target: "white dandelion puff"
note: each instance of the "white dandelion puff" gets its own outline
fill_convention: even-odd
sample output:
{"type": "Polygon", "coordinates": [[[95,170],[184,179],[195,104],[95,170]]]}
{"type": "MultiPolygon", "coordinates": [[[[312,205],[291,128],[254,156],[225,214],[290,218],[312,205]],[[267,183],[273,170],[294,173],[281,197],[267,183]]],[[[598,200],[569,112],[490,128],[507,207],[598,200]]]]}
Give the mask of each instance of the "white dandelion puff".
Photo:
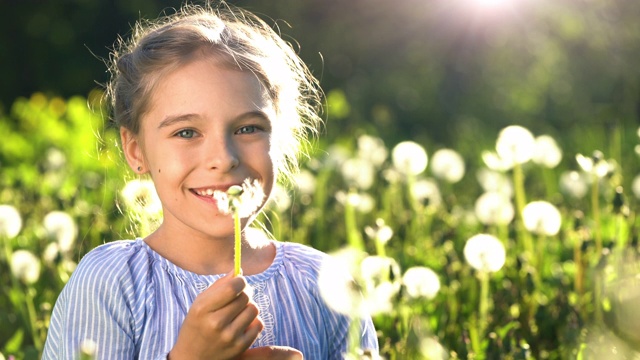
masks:
{"type": "Polygon", "coordinates": [[[482,194],[475,202],[475,215],[480,222],[486,225],[507,225],[512,221],[515,215],[515,210],[510,198],[506,195],[502,193],[494,191],[490,191],[482,194]]]}
{"type": "Polygon", "coordinates": [[[535,138],[535,149],[532,160],[535,163],[543,166],[549,168],[555,168],[561,162],[562,158],[562,151],[558,145],[554,138],[548,135],[542,135],[535,138]]]}
{"type": "Polygon", "coordinates": [[[58,258],[60,254],[60,248],[57,242],[50,242],[46,247],[42,255],[43,260],[45,264],[52,265],[55,263],[58,258]]]}
{"type": "Polygon", "coordinates": [[[85,339],[81,342],[80,347],[80,352],[84,355],[90,357],[96,356],[95,355],[97,351],[97,343],[94,341],[90,339],[85,339]]]}
{"type": "Polygon", "coordinates": [[[532,159],[535,149],[535,139],[532,133],[527,129],[521,126],[516,125],[512,125],[506,127],[500,131],[496,143],[496,152],[501,159],[510,164],[524,164],[532,159]]]}
{"type": "Polygon", "coordinates": [[[365,232],[370,238],[379,243],[384,245],[391,239],[394,233],[392,228],[385,224],[384,219],[377,219],[375,226],[365,226],[365,232]]]}
{"type": "Polygon", "coordinates": [[[436,296],[440,289],[441,285],[438,275],[430,268],[422,266],[415,266],[406,270],[402,278],[402,282],[406,290],[407,295],[412,298],[417,299],[421,298],[432,299],[436,296]]]}
{"type": "Polygon", "coordinates": [[[294,176],[296,188],[304,195],[311,195],[315,193],[316,187],[316,179],[314,175],[308,170],[304,169],[299,172],[294,176]]]}
{"type": "Polygon", "coordinates": [[[150,215],[158,215],[162,210],[162,205],[155,188],[153,181],[145,179],[135,179],[127,182],[121,192],[122,197],[126,206],[131,210],[136,213],[150,215]]]}
{"type": "Polygon", "coordinates": [[[357,138],[358,157],[365,160],[369,162],[376,167],[381,166],[388,157],[388,150],[385,145],[383,140],[379,138],[368,135],[362,135],[357,138]]]}
{"type": "Polygon", "coordinates": [[[433,155],[431,159],[431,171],[434,176],[449,183],[457,183],[464,177],[465,171],[465,163],[463,158],[457,151],[450,149],[438,149],[433,155]]]}
{"type": "Polygon", "coordinates": [[[530,232],[541,235],[554,236],[559,232],[561,225],[561,215],[559,210],[551,203],[544,201],[532,201],[524,207],[522,215],[524,225],[530,232]]]}
{"type": "Polygon", "coordinates": [[[610,162],[605,159],[603,153],[599,151],[594,151],[593,155],[590,157],[579,154],[576,155],[576,161],[582,170],[587,173],[591,174],[599,178],[603,178],[613,170],[614,165],[610,162]]]}
{"type": "Polygon", "coordinates": [[[634,195],[637,199],[640,199],[640,175],[638,175],[633,179],[632,184],[632,191],[634,195]]]}
{"type": "Polygon", "coordinates": [[[16,237],[20,232],[22,228],[22,219],[19,212],[14,206],[8,205],[0,205],[0,237],[5,237],[11,239],[16,237]]]}
{"type": "Polygon", "coordinates": [[[437,207],[442,203],[442,198],[440,190],[437,183],[432,179],[420,179],[414,182],[410,190],[410,194],[418,201],[426,204],[430,206],[437,207]]]}
{"type": "Polygon", "coordinates": [[[507,177],[504,173],[483,168],[477,172],[476,177],[480,185],[485,192],[499,192],[504,194],[509,197],[512,197],[514,193],[513,185],[509,177],[507,177]]]}
{"type": "Polygon", "coordinates": [[[477,234],[468,239],[463,250],[464,256],[469,265],[478,271],[487,272],[497,272],[502,268],[506,260],[506,251],[501,241],[493,235],[487,234],[477,234]]]}
{"type": "Polygon", "coordinates": [[[229,189],[231,191],[235,191],[236,187],[239,193],[235,194],[231,194],[225,191],[215,190],[212,197],[217,201],[217,206],[221,213],[230,214],[237,208],[240,218],[244,218],[252,216],[262,205],[265,198],[265,194],[259,181],[255,180],[245,179],[241,186],[236,186],[229,189]]]}
{"type": "Polygon", "coordinates": [[[356,158],[350,158],[343,162],[341,167],[341,172],[345,180],[350,186],[354,186],[359,189],[364,190],[370,189],[374,182],[375,169],[372,163],[364,159],[356,158]]]}
{"type": "Polygon", "coordinates": [[[560,177],[559,182],[561,192],[572,197],[576,199],[582,199],[586,195],[589,190],[589,179],[585,178],[584,173],[572,170],[572,171],[563,172],[560,177]]]}
{"type": "Polygon", "coordinates": [[[45,215],[43,222],[44,228],[49,238],[55,240],[59,245],[59,250],[64,253],[70,251],[75,243],[78,232],[77,226],[73,218],[67,213],[60,211],[53,211],[45,215]]]}
{"type": "Polygon", "coordinates": [[[357,282],[354,276],[358,271],[359,263],[365,254],[349,249],[344,249],[331,254],[324,259],[321,265],[318,280],[318,285],[321,296],[328,306],[335,311],[342,314],[352,316],[360,316],[365,315],[363,290],[362,285],[357,282]]]}
{"type": "Polygon", "coordinates": [[[281,213],[287,211],[291,207],[292,201],[289,193],[286,188],[279,184],[275,184],[271,195],[269,200],[273,207],[276,211],[281,213]]]}
{"type": "Polygon", "coordinates": [[[504,160],[494,151],[484,150],[486,151],[482,151],[481,156],[484,163],[490,170],[501,172],[504,172],[513,168],[513,163],[504,160]]]}
{"type": "Polygon", "coordinates": [[[41,265],[39,259],[31,252],[27,250],[16,250],[12,255],[10,261],[10,268],[12,275],[27,285],[37,282],[40,276],[41,265]]]}
{"type": "Polygon", "coordinates": [[[418,143],[411,141],[404,141],[397,144],[392,151],[392,161],[395,168],[404,175],[409,175],[413,176],[423,173],[428,164],[428,158],[426,150],[418,143]]]}

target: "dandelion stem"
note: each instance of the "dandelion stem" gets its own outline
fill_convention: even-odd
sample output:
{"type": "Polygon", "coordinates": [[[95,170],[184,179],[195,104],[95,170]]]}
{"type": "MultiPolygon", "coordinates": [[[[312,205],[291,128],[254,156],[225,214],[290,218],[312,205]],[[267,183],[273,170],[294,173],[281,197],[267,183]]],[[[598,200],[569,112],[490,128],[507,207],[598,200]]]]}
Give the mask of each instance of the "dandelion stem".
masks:
{"type": "Polygon", "coordinates": [[[43,348],[40,335],[37,330],[38,324],[37,317],[35,309],[34,301],[34,297],[35,289],[29,287],[26,292],[26,299],[27,311],[34,345],[40,354],[43,348]]]}
{"type": "Polygon", "coordinates": [[[513,170],[513,178],[515,195],[515,199],[518,216],[518,232],[522,240],[522,245],[527,255],[527,259],[532,262],[535,261],[533,241],[530,234],[524,227],[523,210],[526,203],[526,199],[524,185],[524,176],[522,168],[520,164],[515,164],[513,170]]]}
{"type": "Polygon", "coordinates": [[[234,225],[234,233],[235,237],[234,250],[234,276],[237,276],[241,274],[241,228],[239,210],[236,206],[233,213],[234,225]]]}
{"type": "Polygon", "coordinates": [[[593,177],[592,183],[591,206],[592,204],[593,219],[595,224],[594,227],[594,234],[596,246],[596,255],[598,260],[602,253],[602,240],[600,223],[599,198],[599,179],[595,174],[593,177]]]}
{"type": "Polygon", "coordinates": [[[487,273],[483,271],[478,274],[479,279],[481,287],[480,291],[479,308],[478,334],[480,337],[484,336],[484,333],[487,327],[487,320],[489,305],[489,277],[487,273]]]}

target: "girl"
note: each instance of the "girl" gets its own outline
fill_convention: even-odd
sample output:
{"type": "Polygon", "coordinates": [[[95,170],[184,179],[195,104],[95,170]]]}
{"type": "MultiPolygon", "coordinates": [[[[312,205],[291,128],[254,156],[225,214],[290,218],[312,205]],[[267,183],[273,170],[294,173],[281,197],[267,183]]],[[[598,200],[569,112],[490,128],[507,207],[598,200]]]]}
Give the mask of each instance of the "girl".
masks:
{"type": "MultiPolygon", "coordinates": [[[[112,81],[108,88],[113,107],[113,120],[120,130],[123,151],[128,164],[137,173],[151,176],[163,205],[163,223],[145,239],[107,243],[86,254],[56,302],[42,359],[75,359],[83,341],[94,344],[97,359],[259,359],[275,358],[342,359],[348,346],[349,319],[329,309],[318,293],[318,270],[326,255],[303,245],[268,240],[247,228],[268,199],[275,181],[296,168],[296,156],[301,144],[320,121],[316,113],[320,92],[316,81],[294,51],[267,25],[250,13],[238,9],[185,6],[177,13],[144,28],[138,23],[132,41],[121,45],[112,58],[112,81]],[[244,183],[252,186],[246,192],[252,197],[241,215],[243,275],[233,277],[234,229],[233,218],[224,211],[214,195],[244,183]],[[252,298],[244,291],[249,284],[253,291],[252,298]]],[[[377,350],[377,340],[371,319],[364,320],[361,329],[361,348],[377,350]]]]}

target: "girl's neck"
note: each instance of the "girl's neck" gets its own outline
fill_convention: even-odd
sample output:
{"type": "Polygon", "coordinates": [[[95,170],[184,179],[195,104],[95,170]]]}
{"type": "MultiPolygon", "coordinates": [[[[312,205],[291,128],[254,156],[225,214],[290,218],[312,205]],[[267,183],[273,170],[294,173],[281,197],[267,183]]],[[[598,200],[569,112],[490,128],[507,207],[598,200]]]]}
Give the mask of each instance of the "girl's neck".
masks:
{"type": "MultiPolygon", "coordinates": [[[[228,239],[209,238],[192,234],[183,234],[178,236],[161,225],[157,230],[148,236],[144,240],[153,250],[182,269],[202,275],[225,274],[233,270],[234,256],[234,242],[232,237],[228,239]]],[[[242,262],[243,275],[253,275],[265,271],[272,263],[275,256],[275,246],[260,230],[247,228],[243,231],[242,262]]]]}

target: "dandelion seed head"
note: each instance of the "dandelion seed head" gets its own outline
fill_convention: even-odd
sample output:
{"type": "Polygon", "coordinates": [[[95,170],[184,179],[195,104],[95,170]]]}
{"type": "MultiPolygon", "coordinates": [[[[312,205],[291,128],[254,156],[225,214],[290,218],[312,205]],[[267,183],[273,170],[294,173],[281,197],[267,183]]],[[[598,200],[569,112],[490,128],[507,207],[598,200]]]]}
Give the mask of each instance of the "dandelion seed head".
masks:
{"type": "Polygon", "coordinates": [[[78,230],[76,223],[72,217],[65,212],[59,211],[52,211],[45,215],[43,222],[44,228],[49,238],[55,240],[59,245],[59,250],[64,253],[65,253],[71,250],[77,238],[78,230]]]}
{"type": "Polygon", "coordinates": [[[10,261],[10,268],[12,275],[27,285],[37,282],[40,276],[41,265],[39,259],[31,252],[27,250],[16,250],[12,255],[10,261]]]}
{"type": "Polygon", "coordinates": [[[514,192],[512,183],[510,179],[503,173],[483,168],[478,171],[476,175],[478,182],[485,192],[499,192],[504,194],[509,197],[512,197],[514,192]]]}
{"type": "Polygon", "coordinates": [[[420,179],[414,182],[410,190],[411,195],[418,201],[424,203],[428,204],[430,206],[436,207],[440,206],[442,202],[442,198],[440,190],[437,183],[432,179],[420,179]]]}
{"type": "Polygon", "coordinates": [[[554,168],[561,162],[562,158],[562,151],[558,145],[554,138],[548,135],[542,135],[535,138],[535,149],[532,160],[535,163],[543,166],[549,168],[554,168]]]}
{"type": "Polygon", "coordinates": [[[587,193],[589,189],[589,179],[585,178],[584,174],[573,170],[564,172],[560,176],[559,183],[561,192],[572,197],[576,199],[582,199],[587,193]]]}
{"type": "Polygon", "coordinates": [[[512,221],[515,215],[515,210],[510,198],[505,194],[495,191],[490,191],[482,194],[475,202],[475,215],[480,222],[486,225],[507,225],[512,221]]]}
{"type": "Polygon", "coordinates": [[[445,360],[449,358],[448,353],[438,340],[432,337],[423,337],[420,341],[419,349],[420,353],[424,359],[435,360],[445,360]]]}
{"type": "Polygon", "coordinates": [[[476,234],[467,240],[463,252],[466,260],[470,266],[479,271],[488,272],[497,272],[502,268],[506,260],[506,252],[504,246],[500,240],[494,236],[489,234],[476,234]]]}
{"type": "Polygon", "coordinates": [[[366,256],[360,263],[360,276],[364,284],[365,302],[367,312],[372,315],[391,312],[393,305],[393,297],[398,294],[401,286],[400,279],[400,268],[396,260],[392,258],[383,256],[374,256],[366,256]]]}
{"type": "Polygon", "coordinates": [[[484,150],[486,151],[482,151],[481,156],[483,161],[488,168],[494,171],[504,172],[512,168],[514,164],[510,162],[506,161],[499,156],[496,152],[492,151],[484,150]]]}
{"type": "Polygon", "coordinates": [[[372,163],[367,160],[359,158],[352,158],[345,160],[341,167],[341,172],[348,185],[353,186],[359,189],[364,190],[370,189],[374,182],[375,169],[372,163]]]}
{"type": "Polygon", "coordinates": [[[386,225],[383,219],[377,218],[375,226],[365,226],[365,232],[369,237],[375,241],[384,245],[392,238],[394,232],[392,228],[386,225]]]}
{"type": "Polygon", "coordinates": [[[554,236],[559,232],[561,225],[561,215],[559,210],[551,203],[544,201],[532,201],[525,206],[522,213],[524,225],[527,230],[533,233],[541,235],[554,236]]]}
{"type": "Polygon", "coordinates": [[[47,170],[52,171],[56,171],[62,169],[66,164],[66,157],[64,153],[60,150],[56,148],[49,148],[45,155],[45,161],[44,165],[47,170]]]}
{"type": "Polygon", "coordinates": [[[433,155],[431,161],[431,171],[434,176],[449,183],[457,183],[464,177],[465,171],[465,162],[461,155],[453,149],[438,149],[433,155]]]}
{"type": "Polygon", "coordinates": [[[162,204],[159,198],[152,180],[144,179],[135,179],[127,182],[121,192],[122,197],[127,208],[136,213],[150,215],[157,215],[161,213],[162,209],[162,204]]]}
{"type": "Polygon", "coordinates": [[[85,339],[81,342],[80,346],[80,350],[82,354],[90,357],[95,356],[95,355],[97,351],[97,343],[94,341],[90,339],[85,339]]]}
{"type": "Polygon", "coordinates": [[[230,214],[236,210],[238,211],[240,218],[246,218],[251,216],[263,205],[265,198],[265,194],[260,182],[257,180],[245,179],[241,186],[234,187],[230,187],[232,195],[225,191],[215,190],[212,197],[216,200],[219,211],[224,214],[230,214]],[[240,192],[238,188],[242,188],[240,192]]]}
{"type": "Polygon", "coordinates": [[[418,143],[411,141],[404,141],[397,144],[392,151],[392,161],[395,168],[402,174],[414,176],[422,173],[426,169],[428,162],[428,158],[426,150],[418,143]]]}
{"type": "Polygon", "coordinates": [[[406,290],[407,295],[412,298],[417,299],[421,298],[432,299],[436,296],[440,289],[441,285],[438,275],[431,269],[423,266],[416,266],[407,269],[402,277],[402,282],[406,290]]]}
{"type": "Polygon", "coordinates": [[[323,261],[320,268],[318,279],[318,285],[321,296],[328,306],[335,311],[342,314],[352,316],[365,315],[364,300],[361,286],[356,282],[354,274],[358,273],[359,263],[364,256],[362,252],[350,249],[343,249],[327,256],[323,261]]]}
{"type": "Polygon", "coordinates": [[[55,264],[55,263],[57,259],[60,254],[60,250],[59,246],[57,242],[50,242],[46,247],[43,253],[42,257],[45,264],[51,265],[55,264]]]}
{"type": "Polygon", "coordinates": [[[640,199],[640,174],[636,176],[635,176],[632,182],[631,188],[634,195],[637,199],[640,199]]]}
{"type": "Polygon", "coordinates": [[[527,129],[521,126],[516,125],[512,125],[506,127],[500,131],[496,143],[496,152],[501,159],[511,164],[524,164],[532,159],[535,149],[535,139],[532,133],[527,129]]]}
{"type": "Polygon", "coordinates": [[[373,166],[378,167],[384,163],[388,156],[388,150],[385,145],[383,140],[379,138],[368,135],[362,135],[357,138],[358,157],[372,164],[373,166]]]}
{"type": "Polygon", "coordinates": [[[595,176],[598,178],[602,178],[604,177],[613,170],[614,165],[610,162],[605,159],[603,153],[600,151],[596,150],[591,157],[585,156],[581,154],[576,154],[576,161],[581,169],[585,172],[595,176]]]}
{"type": "Polygon", "coordinates": [[[14,206],[8,205],[0,205],[0,237],[5,237],[9,239],[15,238],[20,232],[22,228],[22,219],[18,210],[14,206]]]}
{"type": "Polygon", "coordinates": [[[310,171],[305,169],[301,171],[295,175],[295,184],[298,190],[304,195],[311,195],[315,193],[316,187],[316,179],[314,175],[310,171]]]}

